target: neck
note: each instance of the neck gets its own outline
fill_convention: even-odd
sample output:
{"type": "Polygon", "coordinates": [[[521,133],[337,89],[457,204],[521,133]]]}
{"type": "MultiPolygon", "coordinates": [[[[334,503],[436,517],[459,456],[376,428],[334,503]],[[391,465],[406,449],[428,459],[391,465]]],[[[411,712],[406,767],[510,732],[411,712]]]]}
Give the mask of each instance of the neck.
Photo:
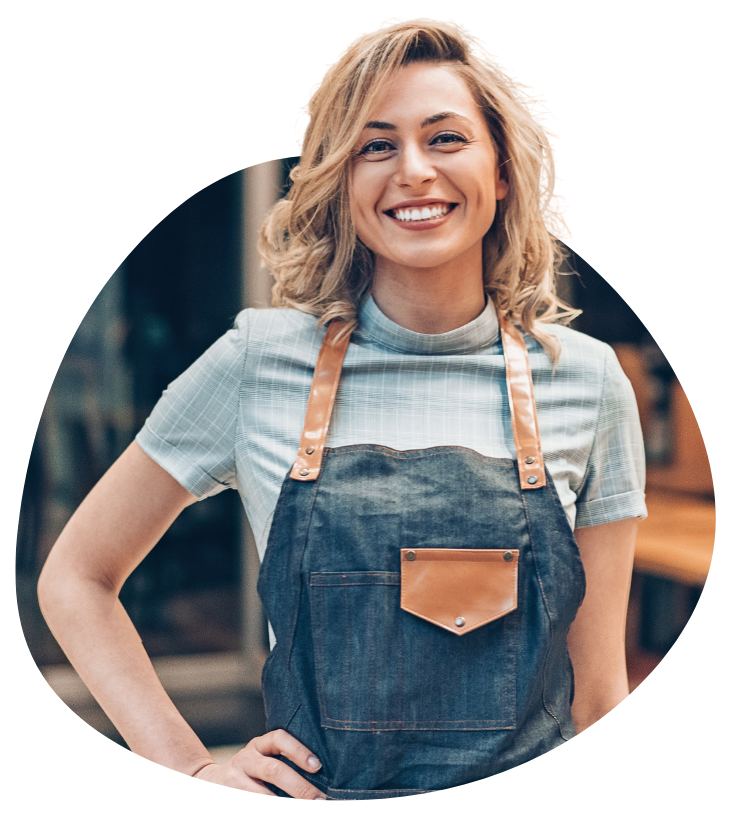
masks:
{"type": "Polygon", "coordinates": [[[467,324],[479,316],[484,309],[486,300],[482,279],[482,262],[480,254],[479,264],[465,265],[459,258],[449,264],[435,268],[414,268],[384,264],[384,260],[378,260],[373,277],[372,295],[375,302],[384,315],[400,326],[417,333],[438,334],[449,332],[467,324]]]}

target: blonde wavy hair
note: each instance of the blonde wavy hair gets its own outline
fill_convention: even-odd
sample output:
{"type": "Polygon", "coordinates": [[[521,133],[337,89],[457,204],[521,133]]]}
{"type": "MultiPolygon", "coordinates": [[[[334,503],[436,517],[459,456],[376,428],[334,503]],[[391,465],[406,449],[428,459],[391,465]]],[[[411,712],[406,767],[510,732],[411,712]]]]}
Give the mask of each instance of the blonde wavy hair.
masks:
{"type": "Polygon", "coordinates": [[[497,67],[476,42],[456,25],[421,19],[389,25],[354,42],[336,64],[332,66],[308,105],[309,120],[299,164],[291,171],[292,186],[287,196],[271,209],[262,228],[258,249],[266,267],[274,275],[273,305],[292,307],[317,316],[322,324],[338,317],[348,322],[348,333],[358,324],[357,311],[372,285],[373,254],[356,235],[350,212],[348,193],[350,168],[355,146],[390,76],[401,67],[420,62],[447,67],[464,79],[486,120],[499,157],[502,175],[510,185],[507,195],[499,201],[495,220],[483,240],[483,284],[497,307],[541,344],[555,363],[561,350],[557,337],[545,330],[545,323],[568,320],[579,314],[556,297],[554,271],[562,255],[550,231],[563,224],[552,205],[554,174],[552,154],[547,135],[528,110],[531,103],[522,90],[497,67]]]}

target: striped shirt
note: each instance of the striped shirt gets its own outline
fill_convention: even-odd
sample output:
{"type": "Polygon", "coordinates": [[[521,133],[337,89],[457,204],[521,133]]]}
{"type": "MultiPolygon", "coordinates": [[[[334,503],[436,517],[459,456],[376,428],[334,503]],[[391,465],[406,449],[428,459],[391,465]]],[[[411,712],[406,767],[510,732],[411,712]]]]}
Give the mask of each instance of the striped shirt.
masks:
{"type": "MultiPolygon", "coordinates": [[[[280,488],[297,454],[314,367],[325,331],[313,316],[291,309],[249,309],[239,313],[234,327],[218,340],[166,390],[136,438],[143,450],[200,500],[231,487],[239,491],[262,558],[280,488]]],[[[444,334],[419,334],[401,327],[382,314],[370,296],[364,304],[347,353],[327,439],[327,447],[372,443],[402,450],[448,445],[467,447],[489,457],[516,458],[506,390],[504,358],[496,313],[490,301],[481,315],[467,325],[444,334]]],[[[555,369],[538,342],[527,337],[543,456],[572,527],[586,527],[625,518],[646,516],[644,450],[634,394],[610,346],[565,327],[549,326],[562,342],[562,354],[555,369]]]]}

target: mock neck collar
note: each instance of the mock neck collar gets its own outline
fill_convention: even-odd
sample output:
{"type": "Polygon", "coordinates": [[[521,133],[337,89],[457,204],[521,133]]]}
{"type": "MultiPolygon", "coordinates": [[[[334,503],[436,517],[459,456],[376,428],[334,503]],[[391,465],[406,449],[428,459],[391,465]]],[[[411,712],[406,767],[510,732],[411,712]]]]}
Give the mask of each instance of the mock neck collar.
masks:
{"type": "Polygon", "coordinates": [[[488,297],[483,311],[475,319],[461,327],[445,333],[437,334],[423,334],[412,331],[397,324],[382,313],[370,295],[361,307],[359,314],[360,323],[359,329],[362,334],[384,347],[399,353],[436,355],[463,354],[473,353],[489,347],[497,340],[499,333],[499,325],[497,315],[491,299],[488,297]]]}

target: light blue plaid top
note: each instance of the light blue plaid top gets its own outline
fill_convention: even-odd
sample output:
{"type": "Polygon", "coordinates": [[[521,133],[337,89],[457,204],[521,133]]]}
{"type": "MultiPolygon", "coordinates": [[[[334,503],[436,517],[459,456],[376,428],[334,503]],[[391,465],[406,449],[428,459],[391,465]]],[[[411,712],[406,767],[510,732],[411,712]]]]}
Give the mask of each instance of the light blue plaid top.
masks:
{"type": "MultiPolygon", "coordinates": [[[[314,367],[325,331],[313,316],[291,309],[249,309],[239,313],[234,326],[166,389],[137,438],[140,447],[200,500],[230,487],[238,490],[263,557],[280,488],[297,454],[314,367]]],[[[505,381],[505,366],[496,313],[490,301],[481,315],[467,325],[445,334],[418,334],[393,323],[369,298],[360,311],[360,324],[349,346],[327,439],[328,447],[373,443],[404,451],[443,445],[464,446],[490,457],[516,458],[505,381]]],[[[527,337],[543,454],[571,526],[585,527],[625,518],[646,516],[644,450],[634,393],[610,346],[565,327],[549,326],[562,342],[562,354],[555,370],[538,342],[527,337]]]]}

